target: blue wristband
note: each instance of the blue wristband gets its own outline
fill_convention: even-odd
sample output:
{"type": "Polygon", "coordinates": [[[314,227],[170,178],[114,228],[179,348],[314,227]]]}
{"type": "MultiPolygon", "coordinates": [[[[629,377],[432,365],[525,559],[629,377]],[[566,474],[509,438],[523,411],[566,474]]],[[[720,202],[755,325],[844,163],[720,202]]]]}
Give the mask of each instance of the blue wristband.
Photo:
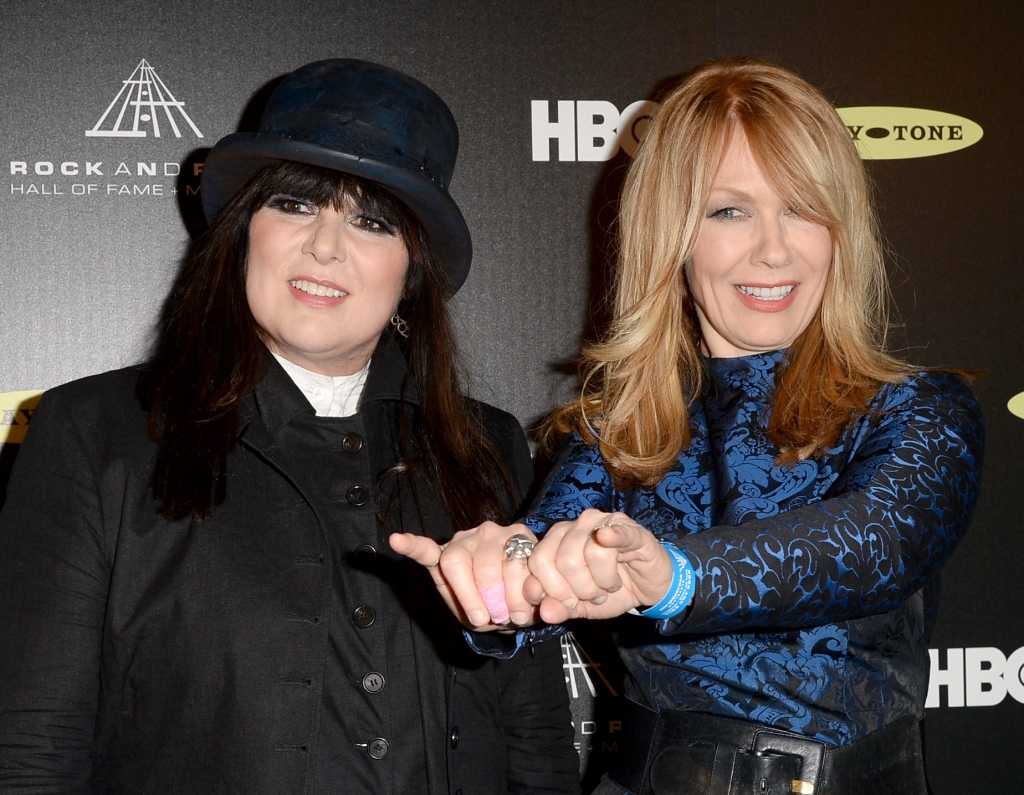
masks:
{"type": "Polygon", "coordinates": [[[642,616],[658,619],[667,619],[675,617],[689,605],[694,596],[696,584],[695,572],[692,565],[683,553],[673,544],[662,540],[662,544],[673,563],[673,575],[671,584],[665,596],[655,605],[640,612],[642,616]]]}

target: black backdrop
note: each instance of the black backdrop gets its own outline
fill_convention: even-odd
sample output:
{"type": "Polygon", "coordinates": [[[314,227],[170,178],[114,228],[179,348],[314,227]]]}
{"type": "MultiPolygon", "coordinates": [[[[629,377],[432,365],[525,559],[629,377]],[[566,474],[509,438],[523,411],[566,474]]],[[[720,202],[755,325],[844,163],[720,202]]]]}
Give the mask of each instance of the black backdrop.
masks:
{"type": "MultiPolygon", "coordinates": [[[[0,9],[0,169],[0,229],[0,392],[0,469],[8,465],[32,410],[21,390],[36,390],[134,361],[144,355],[159,307],[197,218],[197,171],[211,143],[251,121],[242,110],[256,106],[268,81],[310,60],[341,55],[379,61],[417,76],[448,100],[462,128],[462,149],[452,189],[475,235],[475,266],[454,305],[477,396],[511,410],[527,425],[573,393],[571,360],[598,317],[610,228],[627,152],[599,160],[601,116],[657,95],[675,76],[710,56],[746,54],[772,59],[799,71],[842,108],[881,106],[893,109],[881,122],[895,139],[903,108],[953,113],[983,128],[983,139],[956,152],[918,158],[908,125],[905,159],[869,161],[891,259],[900,325],[895,347],[920,364],[984,369],[976,387],[989,427],[982,501],[973,529],[946,570],[944,598],[933,652],[934,692],[927,712],[929,773],[936,793],[1024,791],[1024,681],[1024,610],[1015,585],[1022,559],[1020,465],[1024,423],[1006,404],[1024,388],[1020,265],[1024,102],[1019,51],[1024,9],[1012,2],[857,2],[689,0],[471,2],[467,0],[279,3],[267,0],[187,2],[7,0],[0,9]],[[134,105],[119,119],[124,86],[145,60],[154,98],[182,103],[141,108],[151,119],[134,122],[134,105]],[[563,141],[547,141],[548,160],[536,159],[533,102],[547,102],[548,122],[561,122],[563,141]]],[[[598,638],[584,630],[564,651],[583,755],[615,747],[615,658],[598,638]]]]}

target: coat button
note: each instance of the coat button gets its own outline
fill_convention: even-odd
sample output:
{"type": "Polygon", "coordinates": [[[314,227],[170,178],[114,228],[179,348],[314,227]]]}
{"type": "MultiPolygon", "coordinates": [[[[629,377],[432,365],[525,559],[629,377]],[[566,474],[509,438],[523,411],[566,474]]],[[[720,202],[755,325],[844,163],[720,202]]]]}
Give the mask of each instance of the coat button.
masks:
{"type": "Polygon", "coordinates": [[[346,494],[346,499],[348,503],[354,506],[361,506],[366,504],[369,499],[369,491],[365,487],[357,485],[349,488],[346,494]]]}
{"type": "Polygon", "coordinates": [[[360,605],[352,612],[352,619],[356,626],[360,628],[366,628],[373,624],[375,617],[375,612],[373,608],[367,605],[360,605]]]}
{"type": "Polygon", "coordinates": [[[389,744],[384,738],[374,738],[369,743],[367,747],[368,754],[375,759],[381,759],[385,757],[389,750],[389,744]]]}
{"type": "Polygon", "coordinates": [[[459,740],[459,730],[458,726],[453,726],[450,733],[450,745],[453,750],[455,750],[458,748],[459,740]]]}
{"type": "Polygon", "coordinates": [[[370,693],[378,693],[385,687],[385,680],[383,675],[377,672],[370,672],[363,677],[362,684],[364,690],[370,693]]]}
{"type": "Polygon", "coordinates": [[[347,453],[353,454],[361,450],[363,443],[362,437],[357,433],[346,433],[342,439],[342,450],[347,453]]]}
{"type": "Polygon", "coordinates": [[[373,563],[377,555],[376,548],[369,544],[361,544],[353,551],[353,555],[359,564],[365,565],[373,563]]]}

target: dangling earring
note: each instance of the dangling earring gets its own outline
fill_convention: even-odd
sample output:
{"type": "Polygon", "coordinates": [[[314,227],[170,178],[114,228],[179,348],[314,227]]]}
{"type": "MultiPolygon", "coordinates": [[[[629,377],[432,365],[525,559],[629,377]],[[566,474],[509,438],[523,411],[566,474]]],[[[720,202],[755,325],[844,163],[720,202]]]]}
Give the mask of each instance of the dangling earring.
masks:
{"type": "Polygon", "coordinates": [[[390,322],[395,328],[399,334],[405,338],[408,338],[409,334],[409,326],[408,322],[401,318],[397,311],[396,311],[391,318],[390,322]]]}

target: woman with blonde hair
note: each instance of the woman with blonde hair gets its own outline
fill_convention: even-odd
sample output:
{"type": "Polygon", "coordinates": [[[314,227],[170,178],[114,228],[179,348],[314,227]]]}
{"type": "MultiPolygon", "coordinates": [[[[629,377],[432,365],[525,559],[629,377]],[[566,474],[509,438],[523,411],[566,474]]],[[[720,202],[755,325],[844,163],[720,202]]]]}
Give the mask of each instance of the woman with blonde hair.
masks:
{"type": "MultiPolygon", "coordinates": [[[[600,793],[814,793],[818,795],[926,792],[920,730],[929,672],[928,640],[934,623],[940,572],[969,525],[977,499],[984,434],[979,406],[958,375],[910,367],[887,353],[886,275],[864,168],[839,115],[821,93],[785,68],[749,60],[718,60],[697,68],[669,95],[652,123],[624,184],[613,322],[604,338],[584,351],[585,377],[581,399],[556,413],[552,427],[567,434],[549,480],[524,524],[505,528],[489,523],[454,537],[431,572],[448,601],[475,629],[488,628],[504,615],[491,593],[499,581],[513,625],[638,614],[618,636],[628,673],[624,747],[600,793]]],[[[439,559],[432,542],[401,536],[392,545],[428,565],[439,559]]]]}

